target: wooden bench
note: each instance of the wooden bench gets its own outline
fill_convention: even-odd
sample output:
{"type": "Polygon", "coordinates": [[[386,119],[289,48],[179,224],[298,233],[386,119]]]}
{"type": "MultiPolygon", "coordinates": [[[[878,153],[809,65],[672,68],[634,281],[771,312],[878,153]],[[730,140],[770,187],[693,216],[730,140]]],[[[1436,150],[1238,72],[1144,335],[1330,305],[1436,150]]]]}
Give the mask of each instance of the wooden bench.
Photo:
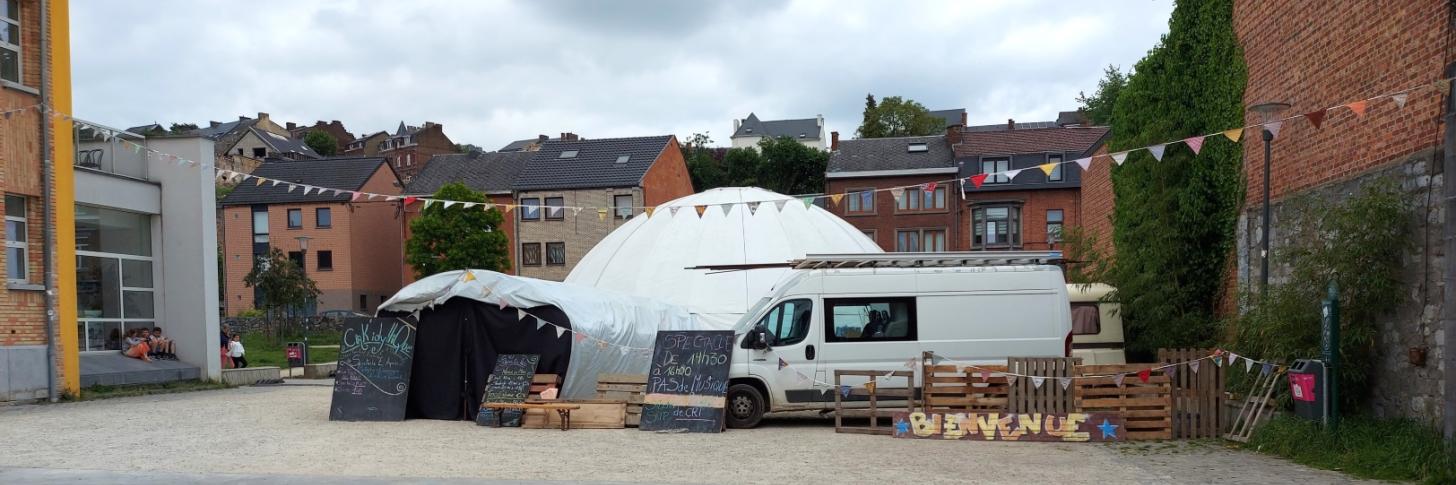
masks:
{"type": "Polygon", "coordinates": [[[570,413],[574,410],[581,409],[579,405],[571,404],[544,402],[526,402],[522,403],[482,403],[480,407],[495,410],[496,425],[500,424],[502,410],[509,409],[532,410],[530,409],[552,410],[557,412],[562,421],[561,430],[566,431],[570,426],[570,413]]]}

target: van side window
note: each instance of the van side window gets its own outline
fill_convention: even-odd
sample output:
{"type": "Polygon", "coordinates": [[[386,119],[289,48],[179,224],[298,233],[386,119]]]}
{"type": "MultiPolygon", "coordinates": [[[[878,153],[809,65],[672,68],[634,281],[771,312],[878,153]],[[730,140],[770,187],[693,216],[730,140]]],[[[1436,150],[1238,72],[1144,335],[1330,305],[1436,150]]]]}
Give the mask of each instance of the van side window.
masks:
{"type": "Polygon", "coordinates": [[[767,313],[758,323],[766,328],[771,335],[769,344],[773,346],[791,345],[801,342],[807,337],[812,317],[812,301],[807,299],[796,299],[782,302],[767,313]]]}
{"type": "Polygon", "coordinates": [[[915,341],[916,337],[915,299],[911,297],[894,297],[875,298],[825,299],[826,313],[831,316],[832,324],[826,326],[826,342],[902,341],[915,341]]]}
{"type": "Polygon", "coordinates": [[[1072,331],[1073,335],[1096,335],[1100,333],[1100,309],[1096,303],[1071,303],[1071,309],[1072,331]]]}

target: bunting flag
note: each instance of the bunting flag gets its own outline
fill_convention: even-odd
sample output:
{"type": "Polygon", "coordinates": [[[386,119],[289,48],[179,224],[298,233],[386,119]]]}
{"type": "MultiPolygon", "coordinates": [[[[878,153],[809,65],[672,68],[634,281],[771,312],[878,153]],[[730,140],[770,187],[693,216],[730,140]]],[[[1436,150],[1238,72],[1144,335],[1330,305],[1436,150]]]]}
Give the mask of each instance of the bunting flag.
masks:
{"type": "Polygon", "coordinates": [[[1013,374],[1006,374],[1006,377],[1008,385],[1015,385],[1017,380],[1018,376],[1017,376],[1013,374]]]}
{"type": "Polygon", "coordinates": [[[257,178],[255,184],[255,186],[261,186],[264,182],[265,184],[266,180],[262,178],[257,178]]]}
{"type": "Polygon", "coordinates": [[[644,207],[644,212],[647,216],[649,218],[652,216],[656,209],[656,207],[644,207]]]}
{"type": "Polygon", "coordinates": [[[541,319],[537,318],[536,321],[536,327],[538,331],[542,328],[547,325],[547,322],[541,319]]]}
{"type": "Polygon", "coordinates": [[[1155,160],[1160,161],[1163,157],[1166,148],[1166,144],[1160,144],[1147,147],[1148,152],[1151,153],[1155,160]]]}
{"type": "Polygon", "coordinates": [[[891,194],[898,204],[901,201],[904,195],[905,191],[904,187],[894,187],[889,190],[891,194]]]}
{"type": "Polygon", "coordinates": [[[522,309],[518,309],[518,322],[524,320],[527,316],[526,312],[522,309]]]}
{"type": "Polygon", "coordinates": [[[751,215],[756,215],[756,212],[761,202],[751,202],[747,204],[751,215]]]}
{"type": "Polygon", "coordinates": [[[1201,150],[1204,140],[1205,136],[1195,136],[1183,140],[1186,145],[1197,155],[1201,150]]]}
{"type": "Polygon", "coordinates": [[[1140,381],[1145,383],[1148,382],[1151,376],[1151,371],[1148,369],[1144,369],[1140,371],[1137,374],[1140,381]]]}
{"type": "Polygon", "coordinates": [[[556,333],[558,339],[565,333],[567,332],[567,328],[560,326],[555,326],[556,333]]]}
{"type": "Polygon", "coordinates": [[[1403,108],[1408,100],[1408,93],[1399,93],[1391,96],[1392,100],[1394,101],[1398,108],[1403,108]]]}
{"type": "Polygon", "coordinates": [[[405,196],[403,202],[405,206],[406,206],[410,205],[419,200],[417,197],[409,196],[405,196]]]}
{"type": "Polygon", "coordinates": [[[778,200],[773,202],[777,210],[781,212],[783,211],[789,200],[778,200]]]}
{"type": "Polygon", "coordinates": [[[1231,365],[1235,363],[1238,357],[1235,353],[1231,352],[1227,352],[1227,365],[1231,365]]]}
{"type": "Polygon", "coordinates": [[[463,272],[462,280],[467,282],[476,280],[476,278],[471,270],[467,270],[463,272]]]}
{"type": "Polygon", "coordinates": [[[289,184],[287,191],[289,193],[293,192],[294,190],[298,188],[298,186],[297,185],[289,184]]]}
{"type": "MultiPolygon", "coordinates": [[[[497,207],[500,207],[505,215],[509,215],[516,205],[508,204],[502,204],[497,207]]],[[[405,203],[408,205],[408,202],[405,203]]]]}
{"type": "Polygon", "coordinates": [[[498,303],[499,309],[504,310],[508,305],[504,298],[501,298],[498,303]]]}
{"type": "Polygon", "coordinates": [[[458,202],[455,201],[446,201],[442,204],[445,209],[449,209],[450,208],[458,202]]]}
{"type": "Polygon", "coordinates": [[[830,196],[830,198],[834,205],[838,206],[845,195],[842,193],[837,193],[839,194],[834,194],[830,196]]]}
{"type": "Polygon", "coordinates": [[[577,207],[573,208],[573,215],[574,217],[578,217],[580,213],[584,208],[582,207],[577,207]]]}
{"type": "Polygon", "coordinates": [[[932,365],[938,365],[942,363],[942,362],[946,360],[945,358],[939,355],[932,352],[930,357],[932,365]]]}
{"type": "Polygon", "coordinates": [[[1045,377],[1036,376],[1031,377],[1034,388],[1039,389],[1045,381],[1045,377]]]}
{"type": "Polygon", "coordinates": [[[1188,366],[1193,373],[1197,373],[1199,369],[1200,364],[1200,360],[1193,360],[1188,362],[1188,366]]]}
{"type": "Polygon", "coordinates": [[[982,173],[969,177],[970,182],[972,183],[974,187],[979,189],[987,178],[987,174],[982,173]]]}
{"type": "Polygon", "coordinates": [[[669,208],[670,216],[675,216],[675,214],[682,208],[678,206],[670,206],[669,208]]]}
{"type": "Polygon", "coordinates": [[[1368,100],[1361,100],[1346,104],[1345,106],[1351,110],[1357,117],[1362,116],[1365,114],[1368,104],[1368,100]]]}
{"type": "Polygon", "coordinates": [[[1126,374],[1120,373],[1114,376],[1114,382],[1117,387],[1122,387],[1126,374]]]}
{"type": "Polygon", "coordinates": [[[358,201],[361,196],[361,193],[357,192],[353,192],[351,196],[351,201],[358,201]]]}
{"type": "Polygon", "coordinates": [[[608,213],[607,209],[603,208],[604,209],[598,209],[597,214],[600,222],[601,221],[605,221],[607,217],[608,213]]]}
{"type": "Polygon", "coordinates": [[[437,202],[436,200],[432,199],[424,199],[423,202],[422,206],[422,210],[428,209],[431,205],[437,202]]]}
{"type": "Polygon", "coordinates": [[[868,392],[873,393],[875,392],[877,384],[875,380],[870,380],[865,384],[865,388],[868,392]]]}
{"type": "Polygon", "coordinates": [[[1240,139],[1244,131],[1244,128],[1234,128],[1222,132],[1223,135],[1232,142],[1237,143],[1240,139]]]}
{"type": "Polygon", "coordinates": [[[1051,176],[1052,172],[1061,164],[1058,163],[1046,163],[1038,166],[1038,168],[1042,170],[1047,177],[1051,176]]]}
{"type": "Polygon", "coordinates": [[[789,366],[789,363],[785,360],[783,358],[779,358],[778,361],[778,369],[781,370],[789,366]]]}
{"type": "Polygon", "coordinates": [[[573,337],[576,342],[579,343],[583,342],[587,337],[585,334],[578,332],[574,332],[574,336],[573,337]]]}
{"type": "Polygon", "coordinates": [[[933,193],[938,186],[938,182],[932,181],[924,184],[924,191],[933,193]]]}
{"type": "Polygon", "coordinates": [[[1224,362],[1224,358],[1221,356],[1215,356],[1212,360],[1214,363],[1216,367],[1222,367],[1224,362]]]}
{"type": "Polygon", "coordinates": [[[477,203],[469,202],[463,204],[463,208],[466,209],[472,209],[478,205],[477,203]]]}
{"type": "Polygon", "coordinates": [[[1320,129],[1326,115],[1326,110],[1322,109],[1303,114],[1304,117],[1309,120],[1312,125],[1317,129],[1320,129]]]}
{"type": "Polygon", "coordinates": [[[1025,169],[1012,169],[1014,170],[1009,170],[1004,173],[1008,180],[1013,180],[1025,169]]]}
{"type": "Polygon", "coordinates": [[[694,209],[700,218],[703,216],[706,211],[707,207],[706,205],[694,205],[694,209]]]}
{"type": "Polygon", "coordinates": [[[1266,376],[1270,374],[1273,370],[1273,364],[1266,363],[1262,365],[1261,374],[1266,376]]]}
{"type": "Polygon", "coordinates": [[[1128,153],[1124,151],[1111,154],[1110,156],[1116,165],[1120,165],[1126,160],[1128,153]]]}
{"type": "Polygon", "coordinates": [[[1083,171],[1089,170],[1091,162],[1092,161],[1091,157],[1084,157],[1076,160],[1075,162],[1080,166],[1083,171]]]}
{"type": "Polygon", "coordinates": [[[990,372],[986,370],[981,370],[980,373],[980,378],[982,382],[988,382],[991,376],[990,372]]]}
{"type": "Polygon", "coordinates": [[[1071,378],[1063,377],[1059,378],[1059,382],[1063,390],[1067,390],[1070,386],[1072,382],[1071,378]]]}
{"type": "Polygon", "coordinates": [[[1246,373],[1251,371],[1252,366],[1254,362],[1253,359],[1250,359],[1246,357],[1244,357],[1245,361],[1246,373]]]}
{"type": "Polygon", "coordinates": [[[1275,121],[1267,123],[1263,125],[1264,129],[1268,131],[1272,138],[1277,138],[1280,130],[1282,126],[1283,121],[1275,121]]]}
{"type": "Polygon", "coordinates": [[[801,198],[802,202],[807,210],[813,206],[815,197],[811,196],[806,196],[801,198]]]}
{"type": "Polygon", "coordinates": [[[850,395],[852,390],[851,386],[845,385],[840,386],[840,393],[842,397],[848,398],[850,395]]]}

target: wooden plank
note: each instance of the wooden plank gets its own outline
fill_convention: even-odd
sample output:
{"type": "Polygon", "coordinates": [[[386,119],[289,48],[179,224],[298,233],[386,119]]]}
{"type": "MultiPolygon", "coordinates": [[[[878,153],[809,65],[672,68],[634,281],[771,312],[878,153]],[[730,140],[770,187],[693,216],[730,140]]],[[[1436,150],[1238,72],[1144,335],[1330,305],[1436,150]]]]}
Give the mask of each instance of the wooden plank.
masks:
{"type": "MultiPolygon", "coordinates": [[[[590,400],[580,400],[576,401],[559,401],[562,403],[582,406],[571,412],[570,429],[620,429],[625,427],[625,403],[620,401],[590,400]]],[[[561,423],[559,414],[553,410],[539,409],[529,409],[522,421],[522,427],[539,429],[552,428],[560,428],[561,423]]]]}
{"type": "Polygon", "coordinates": [[[836,432],[839,433],[860,434],[877,435],[893,435],[893,428],[889,427],[872,428],[864,427],[836,427],[836,432]]]}
{"type": "Polygon", "coordinates": [[[596,386],[598,392],[618,391],[632,393],[642,393],[645,389],[645,385],[641,384],[604,384],[600,383],[596,386]]]}
{"type": "Polygon", "coordinates": [[[645,385],[647,382],[647,374],[619,374],[605,373],[598,375],[597,383],[628,384],[634,384],[645,385]]]}

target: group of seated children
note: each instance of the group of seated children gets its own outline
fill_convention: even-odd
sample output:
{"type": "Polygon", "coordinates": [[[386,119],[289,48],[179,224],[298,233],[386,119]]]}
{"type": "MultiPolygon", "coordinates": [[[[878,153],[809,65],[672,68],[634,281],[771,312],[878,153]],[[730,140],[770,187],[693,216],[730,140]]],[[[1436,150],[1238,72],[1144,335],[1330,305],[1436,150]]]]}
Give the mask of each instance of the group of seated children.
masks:
{"type": "Polygon", "coordinates": [[[161,327],[150,329],[145,328],[127,330],[124,342],[123,355],[148,361],[155,359],[172,360],[177,360],[174,351],[174,342],[163,336],[161,327]]]}

